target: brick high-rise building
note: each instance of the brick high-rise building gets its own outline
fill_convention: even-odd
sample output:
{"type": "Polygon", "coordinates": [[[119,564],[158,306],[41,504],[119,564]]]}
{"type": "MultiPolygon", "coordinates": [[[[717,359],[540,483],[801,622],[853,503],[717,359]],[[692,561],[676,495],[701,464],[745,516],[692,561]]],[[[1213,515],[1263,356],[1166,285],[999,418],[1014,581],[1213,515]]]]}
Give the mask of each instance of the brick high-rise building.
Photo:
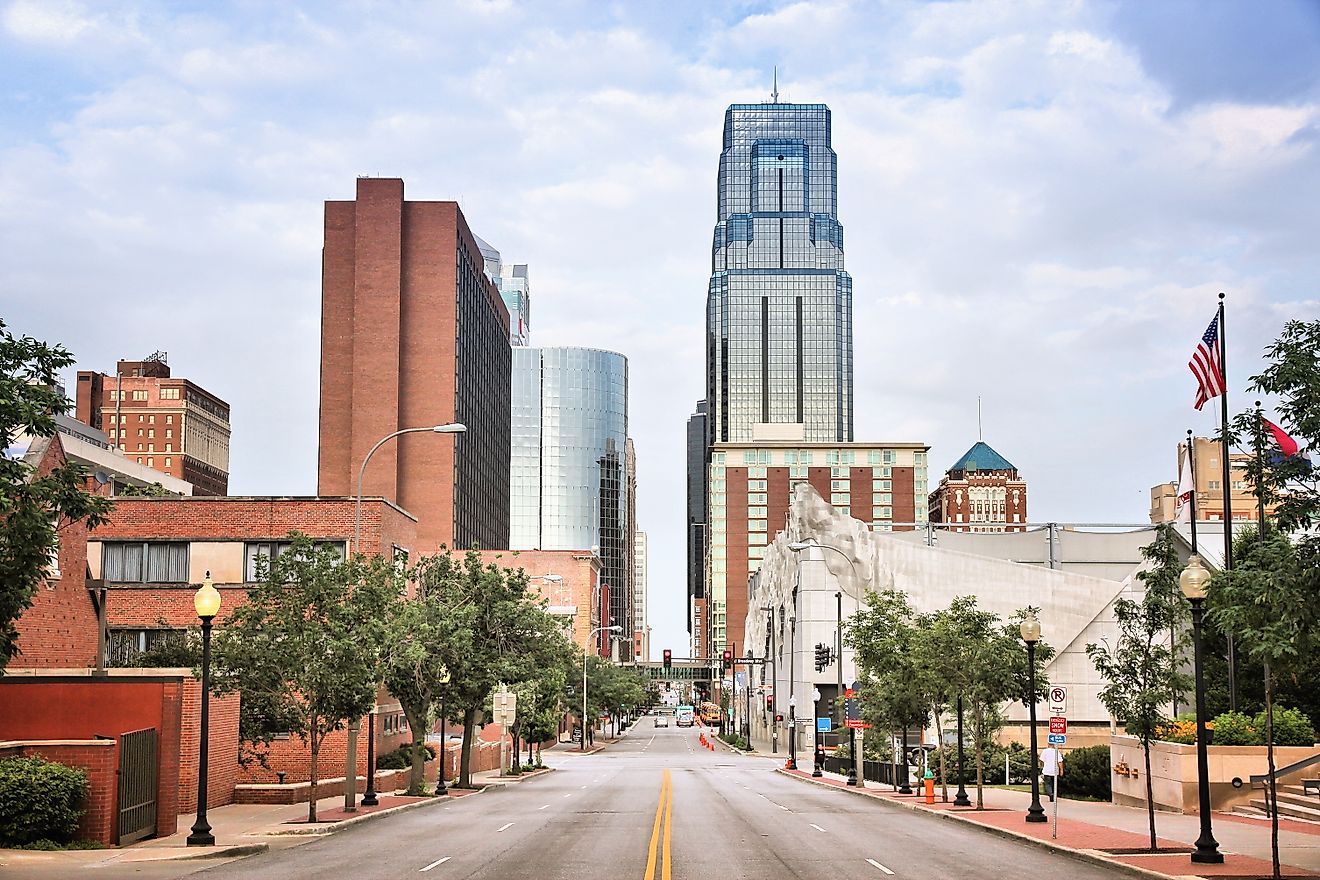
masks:
{"type": "MultiPolygon", "coordinates": [[[[1222,521],[1224,517],[1224,495],[1221,458],[1222,442],[1217,438],[1195,437],[1193,465],[1196,481],[1196,516],[1199,521],[1222,521]]],[[[1252,458],[1251,453],[1230,453],[1230,464],[1232,513],[1234,521],[1255,521],[1258,515],[1257,498],[1248,471],[1252,458]]],[[[1178,518],[1178,482],[1170,482],[1151,487],[1150,522],[1157,524],[1173,522],[1178,518]]],[[[1186,454],[1186,443],[1179,443],[1177,457],[1177,468],[1180,473],[1186,454]]],[[[1266,508],[1267,516],[1275,513],[1277,505],[1271,502],[1266,508]]]]}
{"type": "Polygon", "coordinates": [[[741,633],[748,610],[748,583],[750,574],[759,568],[767,545],[785,525],[795,485],[805,481],[842,513],[873,524],[875,530],[911,530],[912,523],[925,521],[928,445],[920,443],[809,443],[802,441],[756,440],[745,443],[718,443],[713,447],[709,475],[709,519],[705,645],[707,657],[729,648],[742,653],[747,646],[733,644],[734,634],[741,633]]]}
{"type": "Polygon", "coordinates": [[[418,517],[418,548],[426,553],[440,546],[508,548],[509,535],[510,391],[511,354],[507,310],[496,288],[484,273],[480,249],[456,201],[405,201],[401,178],[358,178],[355,200],[325,202],[318,490],[321,495],[354,495],[361,463],[377,440],[399,429],[460,422],[468,426],[466,434],[439,436],[418,433],[403,436],[379,449],[366,471],[364,491],[396,501],[418,517]]]}
{"type": "Polygon", "coordinates": [[[118,446],[125,456],[141,464],[193,484],[196,495],[227,495],[228,488],[230,436],[230,406],[223,400],[188,379],[173,377],[164,352],[139,361],[119,361],[115,376],[92,371],[78,371],[75,398],[76,420],[106,433],[110,442],[118,446]]]}
{"type": "Polygon", "coordinates": [[[985,443],[978,440],[944,475],[929,500],[929,521],[947,524],[952,531],[985,532],[1025,531],[1027,519],[1027,484],[1021,477],[1016,467],[985,443]]]}

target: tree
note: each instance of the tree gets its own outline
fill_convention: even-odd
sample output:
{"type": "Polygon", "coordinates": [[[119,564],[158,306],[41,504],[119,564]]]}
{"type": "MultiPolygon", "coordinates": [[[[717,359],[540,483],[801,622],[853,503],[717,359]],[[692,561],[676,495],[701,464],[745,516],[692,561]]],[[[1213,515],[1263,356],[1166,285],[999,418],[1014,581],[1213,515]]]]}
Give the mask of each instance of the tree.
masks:
{"type": "Polygon", "coordinates": [[[1161,526],[1153,543],[1142,548],[1142,557],[1152,564],[1137,575],[1147,588],[1140,602],[1123,597],[1114,602],[1114,614],[1118,629],[1117,643],[1112,647],[1092,643],[1087,645],[1087,655],[1106,684],[1099,693],[1099,698],[1113,716],[1125,722],[1127,732],[1139,738],[1144,757],[1148,820],[1151,852],[1157,851],[1157,840],[1150,749],[1159,727],[1166,720],[1164,710],[1190,687],[1179,660],[1186,639],[1177,635],[1183,602],[1172,598],[1170,584],[1176,585],[1180,568],[1172,542],[1171,526],[1161,526]]]}
{"type": "Polygon", "coordinates": [[[407,793],[414,796],[422,794],[424,782],[424,738],[435,717],[435,708],[449,675],[443,652],[446,611],[436,593],[419,588],[412,597],[400,592],[387,606],[384,621],[384,647],[382,661],[382,677],[387,688],[400,702],[408,721],[413,740],[411,773],[407,793]]]}
{"type": "Polygon", "coordinates": [[[51,438],[58,432],[54,416],[68,411],[69,401],[57,388],[57,371],[74,363],[72,354],[59,345],[51,346],[30,337],[15,337],[0,319],[0,438],[7,449],[0,457],[0,674],[18,651],[17,619],[30,607],[37,588],[45,579],[52,555],[57,551],[59,531],[81,520],[91,529],[104,522],[112,506],[109,500],[82,490],[84,475],[81,466],[67,462],[42,475],[17,456],[10,458],[9,445],[20,437],[51,438]]]}
{"type": "MultiPolygon", "coordinates": [[[[1278,679],[1305,668],[1320,646],[1320,538],[1309,534],[1295,543],[1287,536],[1271,529],[1262,536],[1254,531],[1244,531],[1234,543],[1234,569],[1212,575],[1207,600],[1209,617],[1225,632],[1234,636],[1242,652],[1263,665],[1267,755],[1272,803],[1277,803],[1274,751],[1274,699],[1278,679]]],[[[1271,837],[1274,877],[1280,877],[1277,810],[1271,810],[1271,837]]]]}
{"type": "Polygon", "coordinates": [[[439,658],[449,672],[449,680],[438,688],[438,696],[462,717],[463,743],[458,784],[463,788],[471,785],[471,752],[477,720],[498,684],[515,685],[534,679],[541,668],[561,662],[569,647],[560,624],[544,610],[543,602],[530,591],[525,571],[511,571],[492,564],[483,566],[480,555],[474,549],[458,560],[448,551],[425,559],[413,570],[418,590],[435,596],[445,613],[436,637],[439,658]]]}
{"type": "Polygon", "coordinates": [[[219,694],[237,691],[241,697],[241,736],[252,745],[267,745],[277,732],[300,735],[310,748],[309,822],[315,822],[319,753],[325,737],[372,710],[381,667],[378,653],[384,634],[382,622],[389,599],[401,589],[400,575],[391,563],[381,557],[341,559],[337,551],[294,532],[288,549],[274,560],[258,557],[256,584],[250,589],[246,600],[225,619],[215,638],[213,688],[219,694]]]}
{"type": "MultiPolygon", "coordinates": [[[[1282,425],[1301,446],[1311,450],[1320,449],[1320,345],[1320,321],[1305,322],[1294,320],[1286,323],[1277,339],[1265,351],[1269,366],[1251,379],[1251,389],[1278,397],[1277,407],[1282,425]]],[[[1310,527],[1320,521],[1320,480],[1310,461],[1299,455],[1288,458],[1274,458],[1265,464],[1263,485],[1266,502],[1277,502],[1276,518],[1279,529],[1287,533],[1310,527]]],[[[1260,430],[1253,411],[1251,429],[1260,430]]]]}

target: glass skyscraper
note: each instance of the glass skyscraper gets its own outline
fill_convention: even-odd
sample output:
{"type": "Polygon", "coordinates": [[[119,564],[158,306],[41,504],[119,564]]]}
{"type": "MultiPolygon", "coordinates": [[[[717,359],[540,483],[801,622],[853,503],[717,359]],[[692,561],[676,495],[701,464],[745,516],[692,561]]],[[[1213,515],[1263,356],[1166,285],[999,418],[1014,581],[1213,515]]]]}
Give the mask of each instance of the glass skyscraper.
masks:
{"type": "Polygon", "coordinates": [[[811,442],[849,442],[853,434],[852,286],[844,265],[843,232],[837,216],[837,159],[831,145],[831,112],[825,104],[733,104],[726,112],[718,177],[718,215],[714,232],[707,312],[707,393],[710,443],[752,441],[754,424],[802,424],[798,438],[811,442]]]}
{"type": "Polygon", "coordinates": [[[623,354],[595,349],[568,347],[513,347],[509,549],[582,550],[597,548],[601,563],[601,582],[608,585],[610,620],[631,634],[632,618],[629,503],[626,464],[628,420],[628,364],[623,354]]]}

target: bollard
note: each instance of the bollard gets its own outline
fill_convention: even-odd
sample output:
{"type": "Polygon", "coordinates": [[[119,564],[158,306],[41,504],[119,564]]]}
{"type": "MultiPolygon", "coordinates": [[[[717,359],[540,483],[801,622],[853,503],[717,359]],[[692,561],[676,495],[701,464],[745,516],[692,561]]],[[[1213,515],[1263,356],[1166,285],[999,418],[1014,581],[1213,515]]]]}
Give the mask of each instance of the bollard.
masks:
{"type": "Polygon", "coordinates": [[[927,771],[924,781],[924,799],[926,804],[933,804],[935,801],[935,796],[934,789],[935,781],[931,773],[927,771]]]}

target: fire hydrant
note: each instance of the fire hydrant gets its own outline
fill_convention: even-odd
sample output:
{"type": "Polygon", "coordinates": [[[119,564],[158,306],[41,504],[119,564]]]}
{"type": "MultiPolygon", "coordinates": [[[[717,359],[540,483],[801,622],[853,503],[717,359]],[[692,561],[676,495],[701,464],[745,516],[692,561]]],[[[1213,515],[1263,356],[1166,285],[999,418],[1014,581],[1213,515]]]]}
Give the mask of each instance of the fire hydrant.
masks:
{"type": "Polygon", "coordinates": [[[928,768],[924,775],[924,799],[926,804],[933,804],[935,801],[934,787],[935,781],[932,773],[928,768]]]}

